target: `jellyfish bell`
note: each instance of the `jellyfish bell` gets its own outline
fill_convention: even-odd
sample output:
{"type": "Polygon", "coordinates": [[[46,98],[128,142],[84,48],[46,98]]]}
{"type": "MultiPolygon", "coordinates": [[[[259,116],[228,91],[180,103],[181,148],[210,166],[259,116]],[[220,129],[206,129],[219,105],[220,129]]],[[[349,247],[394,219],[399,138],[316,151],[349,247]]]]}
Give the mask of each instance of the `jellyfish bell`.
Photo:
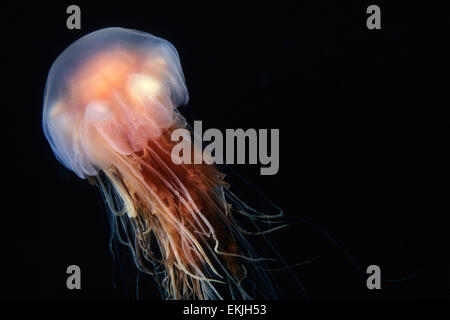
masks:
{"type": "MultiPolygon", "coordinates": [[[[44,95],[43,116],[43,130],[57,159],[81,178],[87,178],[101,189],[110,212],[109,216],[115,240],[127,245],[139,270],[153,276],[159,284],[163,297],[170,299],[185,299],[252,298],[254,293],[266,298],[275,298],[276,294],[262,260],[246,239],[247,231],[238,223],[237,214],[254,224],[262,219],[275,223],[282,214],[269,215],[251,208],[230,191],[230,187],[217,167],[211,164],[173,163],[171,151],[176,143],[171,140],[171,133],[178,128],[187,128],[186,122],[176,107],[188,102],[188,94],[177,51],[168,41],[143,32],[119,28],[106,28],[86,35],[71,45],[56,59],[49,72],[44,95]]],[[[256,234],[261,235],[266,233],[258,228],[256,234]]]]}
{"type": "Polygon", "coordinates": [[[161,135],[162,130],[169,128],[176,120],[173,109],[188,102],[188,94],[177,51],[168,41],[140,31],[118,28],[107,28],[86,35],[68,47],[56,60],[50,69],[45,91],[43,113],[43,126],[44,132],[57,158],[68,168],[82,178],[96,175],[98,171],[111,165],[111,153],[129,154],[143,149],[148,139],[153,139],[161,135]]]}

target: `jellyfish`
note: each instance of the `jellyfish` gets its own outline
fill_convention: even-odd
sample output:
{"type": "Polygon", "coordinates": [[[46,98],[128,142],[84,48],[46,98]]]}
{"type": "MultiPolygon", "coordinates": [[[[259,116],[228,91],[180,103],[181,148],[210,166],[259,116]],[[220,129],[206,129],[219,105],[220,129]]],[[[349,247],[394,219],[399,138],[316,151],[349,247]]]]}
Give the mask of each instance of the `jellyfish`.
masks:
{"type": "MultiPolygon", "coordinates": [[[[104,197],[112,223],[113,233],[128,247],[139,271],[154,277],[164,299],[249,299],[257,297],[268,298],[277,297],[272,278],[264,268],[264,257],[258,257],[247,238],[249,234],[239,222],[237,216],[251,221],[268,220],[280,217],[283,213],[267,214],[252,208],[234,194],[224,174],[213,164],[175,164],[171,159],[171,151],[175,143],[171,138],[171,133],[178,128],[189,128],[188,123],[178,110],[179,105],[187,104],[189,97],[177,49],[168,41],[141,31],[113,27],[99,30],[86,35],[73,43],[60,54],[49,71],[44,96],[42,123],[44,133],[57,159],[80,178],[98,186],[104,197]]],[[[254,234],[264,235],[267,230],[258,229],[254,234]]],[[[193,150],[193,157],[202,150],[193,150]]]]}

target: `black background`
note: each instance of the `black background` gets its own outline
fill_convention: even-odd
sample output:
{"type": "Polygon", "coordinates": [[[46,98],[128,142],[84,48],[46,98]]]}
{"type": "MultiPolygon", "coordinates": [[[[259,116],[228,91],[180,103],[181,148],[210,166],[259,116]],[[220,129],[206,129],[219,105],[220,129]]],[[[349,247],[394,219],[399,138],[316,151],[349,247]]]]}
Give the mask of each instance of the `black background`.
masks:
{"type": "MultiPolygon", "coordinates": [[[[42,98],[48,69],[61,51],[81,36],[107,26],[118,26],[146,31],[170,41],[178,50],[190,95],[190,103],[181,111],[202,120],[204,128],[280,128],[280,172],[274,176],[259,176],[259,166],[234,166],[238,171],[284,209],[287,216],[304,218],[325,230],[364,268],[372,264],[380,265],[384,279],[399,279],[415,274],[411,279],[400,282],[383,282],[381,291],[368,291],[365,284],[366,277],[353,265],[344,252],[316,229],[305,223],[299,223],[275,236],[275,243],[288,262],[293,264],[318,256],[316,260],[295,269],[311,299],[449,299],[449,247],[446,198],[448,194],[448,161],[444,159],[448,143],[448,116],[443,116],[448,104],[448,55],[444,52],[449,42],[448,14],[442,6],[405,3],[357,2],[352,3],[309,1],[290,6],[275,4],[244,7],[224,3],[183,7],[174,3],[164,9],[151,2],[127,3],[79,4],[82,12],[82,30],[66,29],[66,3],[7,6],[3,8],[3,46],[6,89],[4,93],[3,157],[7,162],[2,173],[5,202],[2,214],[1,298],[75,299],[125,299],[134,298],[122,286],[114,287],[106,211],[96,189],[67,170],[55,159],[41,129],[42,98]],[[82,291],[68,291],[65,286],[67,265],[78,264],[82,271],[82,291]],[[366,9],[369,4],[379,4],[382,12],[382,30],[366,29],[366,9]]],[[[299,287],[286,280],[281,285],[288,299],[305,299],[299,287]]],[[[159,298],[156,292],[147,289],[147,298],[159,298]]]]}

